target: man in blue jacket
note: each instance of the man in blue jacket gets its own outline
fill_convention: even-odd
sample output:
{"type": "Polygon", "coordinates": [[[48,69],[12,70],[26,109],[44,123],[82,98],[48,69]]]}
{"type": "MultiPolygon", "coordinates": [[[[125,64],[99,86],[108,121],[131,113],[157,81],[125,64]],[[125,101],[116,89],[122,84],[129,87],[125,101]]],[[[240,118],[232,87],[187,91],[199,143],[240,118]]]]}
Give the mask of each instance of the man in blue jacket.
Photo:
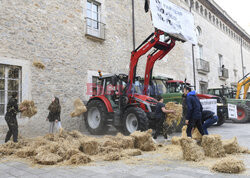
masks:
{"type": "Polygon", "coordinates": [[[203,131],[201,119],[202,119],[202,111],[203,109],[201,104],[199,100],[196,95],[196,93],[195,91],[191,91],[191,88],[189,87],[185,87],[184,90],[184,94],[186,94],[187,98],[186,96],[187,111],[186,118],[187,130],[186,130],[188,138],[189,137],[191,137],[192,128],[197,127],[201,135],[204,135],[204,131],[203,131]]]}

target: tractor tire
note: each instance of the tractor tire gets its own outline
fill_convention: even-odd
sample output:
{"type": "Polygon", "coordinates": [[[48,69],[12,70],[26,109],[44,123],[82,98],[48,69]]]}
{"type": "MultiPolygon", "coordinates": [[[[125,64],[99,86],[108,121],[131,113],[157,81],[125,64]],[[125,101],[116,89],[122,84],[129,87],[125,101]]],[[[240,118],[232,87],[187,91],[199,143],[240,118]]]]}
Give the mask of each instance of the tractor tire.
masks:
{"type": "Polygon", "coordinates": [[[235,123],[245,123],[249,121],[250,113],[250,109],[247,105],[243,104],[238,104],[237,107],[237,120],[235,119],[231,120],[235,123]]]}
{"type": "Polygon", "coordinates": [[[226,116],[222,113],[220,112],[216,113],[218,114],[218,120],[216,126],[220,126],[224,124],[226,120],[226,116]]]}
{"type": "Polygon", "coordinates": [[[85,119],[86,127],[91,134],[95,135],[99,135],[104,134],[108,131],[108,127],[106,122],[108,115],[107,110],[105,104],[101,101],[97,100],[93,100],[88,103],[87,108],[86,118],[85,119]]]}
{"type": "Polygon", "coordinates": [[[124,112],[123,121],[123,131],[125,135],[129,135],[135,131],[144,131],[148,130],[148,119],[146,113],[141,108],[135,107],[130,107],[124,112]]]}

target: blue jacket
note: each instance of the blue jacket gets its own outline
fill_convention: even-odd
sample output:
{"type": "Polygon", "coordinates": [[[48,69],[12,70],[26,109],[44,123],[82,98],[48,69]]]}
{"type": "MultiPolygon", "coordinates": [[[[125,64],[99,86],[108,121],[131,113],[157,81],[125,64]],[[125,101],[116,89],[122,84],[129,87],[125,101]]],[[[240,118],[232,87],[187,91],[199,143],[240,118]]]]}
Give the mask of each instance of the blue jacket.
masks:
{"type": "Polygon", "coordinates": [[[192,120],[190,119],[194,120],[201,119],[202,117],[202,112],[203,108],[197,96],[196,97],[196,92],[194,91],[192,91],[188,93],[187,96],[186,100],[187,104],[187,111],[186,120],[192,120]]]}

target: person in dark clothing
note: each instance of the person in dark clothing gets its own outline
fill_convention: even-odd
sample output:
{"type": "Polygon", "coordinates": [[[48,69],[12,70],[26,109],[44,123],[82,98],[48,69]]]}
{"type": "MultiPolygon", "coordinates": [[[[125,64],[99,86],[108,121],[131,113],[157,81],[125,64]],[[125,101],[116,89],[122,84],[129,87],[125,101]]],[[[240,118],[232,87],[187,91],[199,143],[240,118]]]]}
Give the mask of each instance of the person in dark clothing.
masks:
{"type": "Polygon", "coordinates": [[[17,93],[15,92],[11,94],[13,95],[12,96],[8,102],[7,107],[7,111],[5,115],[5,119],[7,123],[9,129],[6,136],[5,141],[5,143],[9,141],[12,135],[13,135],[13,140],[14,142],[18,142],[18,124],[16,116],[18,112],[20,112],[26,110],[26,107],[22,108],[22,110],[19,110],[18,105],[17,97],[17,93]]]}
{"type": "Polygon", "coordinates": [[[203,112],[202,110],[202,124],[203,130],[205,135],[209,135],[208,134],[207,128],[209,127],[218,121],[218,116],[216,116],[214,112],[208,110],[204,110],[203,112]]]}
{"type": "Polygon", "coordinates": [[[187,98],[186,96],[187,111],[186,118],[187,130],[186,130],[188,138],[189,137],[191,137],[192,128],[197,127],[202,136],[203,134],[204,136],[204,132],[203,130],[201,121],[202,117],[202,111],[203,109],[201,104],[199,100],[196,95],[196,93],[195,91],[191,91],[191,88],[189,87],[185,87],[184,90],[184,94],[186,94],[187,98]]]}
{"type": "Polygon", "coordinates": [[[157,139],[157,137],[160,133],[165,119],[166,119],[165,114],[168,113],[175,113],[175,111],[173,110],[166,110],[165,108],[165,104],[163,102],[163,98],[161,96],[157,96],[157,98],[158,102],[156,106],[155,117],[155,123],[156,121],[155,127],[156,127],[154,136],[152,137],[155,139],[157,139]]]}
{"type": "Polygon", "coordinates": [[[49,112],[48,116],[46,120],[49,120],[50,124],[49,131],[49,133],[53,133],[54,131],[55,123],[57,123],[60,128],[61,124],[60,122],[61,120],[60,118],[61,108],[59,100],[59,98],[55,97],[52,101],[52,102],[49,106],[48,108],[49,112]]]}

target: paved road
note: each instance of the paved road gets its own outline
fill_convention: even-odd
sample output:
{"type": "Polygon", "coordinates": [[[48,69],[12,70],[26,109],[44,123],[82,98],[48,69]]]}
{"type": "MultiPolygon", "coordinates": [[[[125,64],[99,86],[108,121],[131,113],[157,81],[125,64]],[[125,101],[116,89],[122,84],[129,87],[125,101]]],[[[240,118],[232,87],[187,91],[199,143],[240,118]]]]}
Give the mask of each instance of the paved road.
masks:
{"type": "MultiPolygon", "coordinates": [[[[250,155],[246,155],[244,160],[247,170],[242,174],[236,175],[230,174],[222,174],[211,172],[208,168],[202,167],[196,168],[198,167],[191,166],[180,161],[176,161],[166,160],[166,162],[161,162],[158,164],[134,164],[136,165],[127,164],[123,161],[111,162],[102,162],[96,163],[92,166],[82,166],[73,168],[67,167],[45,167],[39,168],[35,167],[31,167],[27,164],[20,162],[15,162],[15,161],[0,163],[0,178],[17,177],[27,177],[31,178],[36,177],[44,177],[48,178],[50,177],[54,178],[59,177],[88,177],[99,178],[111,177],[118,178],[116,177],[129,178],[135,177],[158,178],[162,177],[171,178],[182,178],[199,177],[203,178],[212,177],[250,177],[250,155]]],[[[250,124],[237,124],[227,123],[220,127],[213,127],[208,131],[212,134],[220,134],[225,139],[232,138],[232,136],[237,136],[239,141],[240,145],[250,147],[250,124]]],[[[149,154],[145,154],[140,157],[152,157],[153,155],[149,154]]],[[[160,138],[156,141],[160,142],[163,141],[163,138],[160,138]]]]}

